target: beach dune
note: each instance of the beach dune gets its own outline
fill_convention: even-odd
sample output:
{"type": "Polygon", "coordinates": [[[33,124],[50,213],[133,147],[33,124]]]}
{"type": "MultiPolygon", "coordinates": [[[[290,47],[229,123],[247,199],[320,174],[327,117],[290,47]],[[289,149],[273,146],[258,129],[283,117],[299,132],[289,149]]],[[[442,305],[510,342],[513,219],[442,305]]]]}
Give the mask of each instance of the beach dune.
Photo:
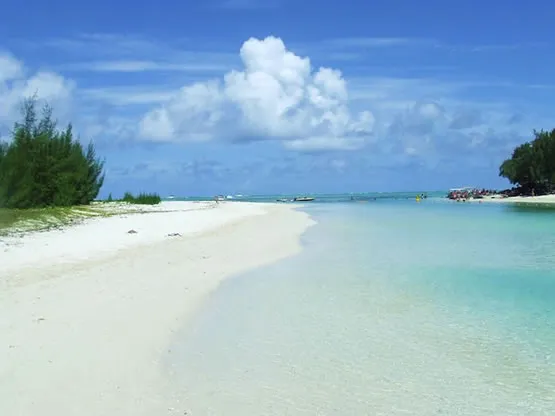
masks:
{"type": "Polygon", "coordinates": [[[66,229],[4,239],[4,246],[0,252],[0,349],[0,414],[14,416],[47,415],[131,415],[187,415],[187,398],[174,395],[162,363],[172,352],[169,347],[173,335],[187,324],[203,301],[225,278],[295,254],[300,250],[299,236],[313,223],[308,215],[284,205],[237,203],[193,203],[165,202],[153,212],[95,219],[66,229]]]}

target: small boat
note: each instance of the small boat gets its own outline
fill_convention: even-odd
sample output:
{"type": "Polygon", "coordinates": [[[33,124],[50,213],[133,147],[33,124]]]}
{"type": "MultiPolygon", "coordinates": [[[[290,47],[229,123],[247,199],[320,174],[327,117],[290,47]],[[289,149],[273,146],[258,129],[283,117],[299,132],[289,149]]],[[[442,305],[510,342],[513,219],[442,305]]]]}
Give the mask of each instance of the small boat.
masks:
{"type": "Polygon", "coordinates": [[[296,202],[308,202],[313,201],[316,199],[312,197],[295,197],[294,200],[296,202]]]}
{"type": "Polygon", "coordinates": [[[278,202],[290,202],[290,200],[286,198],[281,198],[279,199],[275,200],[278,202]]]}

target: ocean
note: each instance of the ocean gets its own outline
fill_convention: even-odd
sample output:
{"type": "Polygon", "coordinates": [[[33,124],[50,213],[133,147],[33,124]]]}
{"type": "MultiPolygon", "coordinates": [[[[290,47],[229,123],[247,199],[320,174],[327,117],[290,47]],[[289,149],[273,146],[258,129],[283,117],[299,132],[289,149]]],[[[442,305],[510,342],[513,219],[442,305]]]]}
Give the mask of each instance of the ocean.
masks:
{"type": "Polygon", "coordinates": [[[434,196],[418,203],[409,195],[401,194],[357,203],[344,196],[324,203],[305,204],[304,209],[319,223],[302,235],[303,251],[297,256],[225,281],[199,312],[197,317],[176,339],[168,366],[178,393],[192,415],[470,415],[555,415],[555,211],[494,204],[454,203],[434,196]]]}

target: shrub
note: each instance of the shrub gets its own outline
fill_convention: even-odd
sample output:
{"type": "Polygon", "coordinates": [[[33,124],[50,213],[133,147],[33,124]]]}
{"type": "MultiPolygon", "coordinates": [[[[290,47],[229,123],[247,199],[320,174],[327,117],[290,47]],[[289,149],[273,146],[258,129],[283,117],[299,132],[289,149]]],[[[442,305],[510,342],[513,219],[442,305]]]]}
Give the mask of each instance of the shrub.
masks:
{"type": "Polygon", "coordinates": [[[158,194],[154,193],[141,193],[135,196],[129,192],[126,192],[122,200],[129,203],[136,204],[153,205],[161,203],[161,198],[158,194]]]}

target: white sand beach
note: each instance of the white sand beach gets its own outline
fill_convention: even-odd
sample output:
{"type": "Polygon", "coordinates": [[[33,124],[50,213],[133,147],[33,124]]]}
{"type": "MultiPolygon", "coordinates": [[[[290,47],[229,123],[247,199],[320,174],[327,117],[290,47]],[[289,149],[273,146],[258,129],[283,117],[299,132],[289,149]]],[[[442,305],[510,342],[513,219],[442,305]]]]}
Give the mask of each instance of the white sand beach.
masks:
{"type": "Polygon", "coordinates": [[[83,223],[63,229],[1,239],[0,251],[0,414],[14,416],[188,415],[186,398],[173,395],[161,361],[171,352],[168,347],[174,333],[185,326],[206,297],[226,278],[295,254],[300,250],[299,237],[313,222],[308,215],[285,205],[224,202],[220,204],[208,203],[165,202],[150,212],[87,220],[83,223]]]}
{"type": "Polygon", "coordinates": [[[480,202],[511,203],[534,204],[544,204],[548,205],[555,204],[555,195],[543,195],[539,196],[520,196],[503,198],[498,196],[492,197],[485,197],[481,199],[469,199],[468,202],[480,202]]]}

